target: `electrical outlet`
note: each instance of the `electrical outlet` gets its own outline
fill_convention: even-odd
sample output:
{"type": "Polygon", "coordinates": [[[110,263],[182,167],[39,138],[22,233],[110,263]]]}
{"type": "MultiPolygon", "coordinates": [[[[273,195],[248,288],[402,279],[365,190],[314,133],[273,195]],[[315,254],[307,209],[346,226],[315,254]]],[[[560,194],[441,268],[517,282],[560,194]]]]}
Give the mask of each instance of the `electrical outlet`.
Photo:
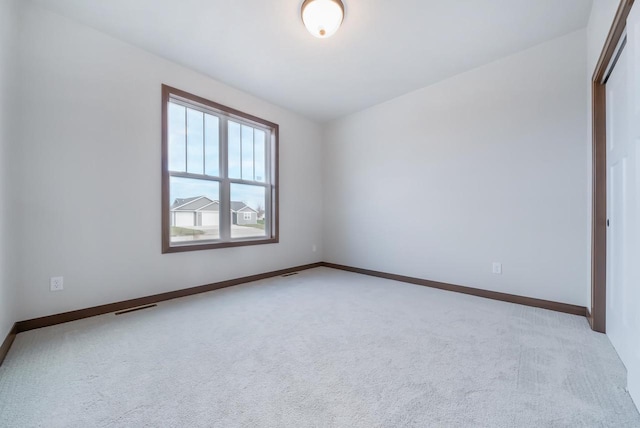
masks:
{"type": "Polygon", "coordinates": [[[315,252],[313,253],[317,252],[317,248],[316,244],[313,244],[312,247],[312,252],[315,252]]]}
{"type": "Polygon", "coordinates": [[[63,277],[51,277],[50,280],[50,291],[54,292],[55,291],[61,291],[64,289],[63,284],[63,277]]]}
{"type": "Polygon", "coordinates": [[[498,262],[493,262],[492,270],[493,274],[502,274],[502,264],[498,262]]]}

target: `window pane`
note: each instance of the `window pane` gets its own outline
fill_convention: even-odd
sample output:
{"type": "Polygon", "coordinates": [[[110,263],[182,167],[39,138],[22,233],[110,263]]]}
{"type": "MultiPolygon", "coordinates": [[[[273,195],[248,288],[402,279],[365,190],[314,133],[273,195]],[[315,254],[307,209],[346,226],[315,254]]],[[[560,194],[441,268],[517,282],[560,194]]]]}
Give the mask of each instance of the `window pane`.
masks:
{"type": "Polygon", "coordinates": [[[241,161],[240,124],[236,123],[232,121],[228,121],[228,173],[230,178],[241,178],[241,161]]]}
{"type": "Polygon", "coordinates": [[[170,177],[170,210],[171,242],[200,241],[220,238],[219,227],[219,183],[214,181],[191,179],[179,177],[170,177]]]}
{"type": "Polygon", "coordinates": [[[232,183],[230,188],[231,192],[231,238],[263,237],[266,236],[265,227],[265,188],[261,186],[252,186],[232,183]]]}
{"type": "Polygon", "coordinates": [[[191,109],[187,109],[187,172],[197,174],[204,174],[204,148],[203,141],[204,113],[191,109]]]}
{"type": "Polygon", "coordinates": [[[163,85],[163,144],[163,161],[168,170],[164,172],[162,181],[163,201],[162,223],[166,226],[162,235],[162,250],[166,253],[270,242],[277,239],[276,222],[277,202],[274,198],[276,191],[271,181],[277,159],[277,126],[240,112],[226,113],[227,109],[205,101],[197,96],[174,90],[163,85]]]}
{"type": "Polygon", "coordinates": [[[205,114],[205,128],[204,132],[205,156],[205,174],[212,176],[219,176],[219,121],[218,117],[209,114],[205,114]]]}
{"type": "Polygon", "coordinates": [[[265,143],[266,135],[264,131],[256,129],[254,135],[254,149],[255,171],[255,181],[265,182],[266,170],[265,143]]]}
{"type": "Polygon", "coordinates": [[[242,130],[242,179],[247,180],[254,180],[254,173],[253,150],[253,128],[243,125],[242,130]]]}
{"type": "Polygon", "coordinates": [[[184,172],[186,169],[186,148],[185,117],[186,111],[185,107],[173,103],[169,103],[168,114],[168,157],[168,166],[170,171],[184,172]]]}

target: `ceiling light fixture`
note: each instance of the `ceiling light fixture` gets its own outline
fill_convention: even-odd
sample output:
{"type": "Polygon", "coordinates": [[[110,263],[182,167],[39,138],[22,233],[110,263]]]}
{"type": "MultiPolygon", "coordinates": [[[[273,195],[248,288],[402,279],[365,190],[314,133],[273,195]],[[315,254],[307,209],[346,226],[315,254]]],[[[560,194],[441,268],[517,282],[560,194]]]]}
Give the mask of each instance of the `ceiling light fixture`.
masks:
{"type": "Polygon", "coordinates": [[[309,32],[314,36],[320,38],[327,38],[334,34],[339,28],[344,18],[344,3],[340,0],[305,0],[302,5],[302,21],[309,32]]]}

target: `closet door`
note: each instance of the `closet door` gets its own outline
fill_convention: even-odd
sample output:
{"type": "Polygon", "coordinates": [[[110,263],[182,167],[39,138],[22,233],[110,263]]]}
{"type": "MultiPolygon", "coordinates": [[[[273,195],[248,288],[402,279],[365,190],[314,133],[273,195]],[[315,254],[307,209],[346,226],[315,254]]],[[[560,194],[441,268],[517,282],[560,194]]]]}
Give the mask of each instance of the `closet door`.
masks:
{"type": "Polygon", "coordinates": [[[628,389],[636,405],[640,410],[640,6],[636,1],[627,19],[627,30],[628,76],[628,87],[630,100],[629,115],[629,130],[630,158],[636,172],[633,187],[633,199],[634,213],[630,233],[630,259],[633,266],[631,285],[629,289],[629,298],[632,308],[629,318],[629,328],[631,336],[627,338],[629,342],[629,350],[627,360],[623,361],[628,371],[628,389]]]}
{"type": "Polygon", "coordinates": [[[630,94],[628,89],[629,83],[629,48],[622,42],[618,51],[614,56],[612,70],[606,82],[606,128],[607,196],[607,292],[606,331],[608,336],[622,360],[628,360],[631,347],[629,342],[630,332],[630,316],[631,310],[630,293],[632,285],[631,269],[633,264],[630,259],[631,231],[633,217],[632,210],[634,179],[634,163],[631,155],[630,126],[630,94]]]}

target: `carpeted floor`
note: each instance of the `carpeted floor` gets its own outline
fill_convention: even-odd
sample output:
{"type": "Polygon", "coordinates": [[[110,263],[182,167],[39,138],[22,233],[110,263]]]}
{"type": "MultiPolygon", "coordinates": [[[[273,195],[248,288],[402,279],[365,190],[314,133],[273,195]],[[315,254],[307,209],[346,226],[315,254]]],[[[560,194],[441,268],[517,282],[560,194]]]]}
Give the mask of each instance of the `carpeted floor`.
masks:
{"type": "Polygon", "coordinates": [[[584,318],[322,268],[283,278],[276,278],[163,303],[154,308],[118,316],[112,314],[19,334],[0,372],[0,427],[468,427],[640,427],[640,416],[624,389],[626,372],[606,336],[591,332],[584,318]]]}

